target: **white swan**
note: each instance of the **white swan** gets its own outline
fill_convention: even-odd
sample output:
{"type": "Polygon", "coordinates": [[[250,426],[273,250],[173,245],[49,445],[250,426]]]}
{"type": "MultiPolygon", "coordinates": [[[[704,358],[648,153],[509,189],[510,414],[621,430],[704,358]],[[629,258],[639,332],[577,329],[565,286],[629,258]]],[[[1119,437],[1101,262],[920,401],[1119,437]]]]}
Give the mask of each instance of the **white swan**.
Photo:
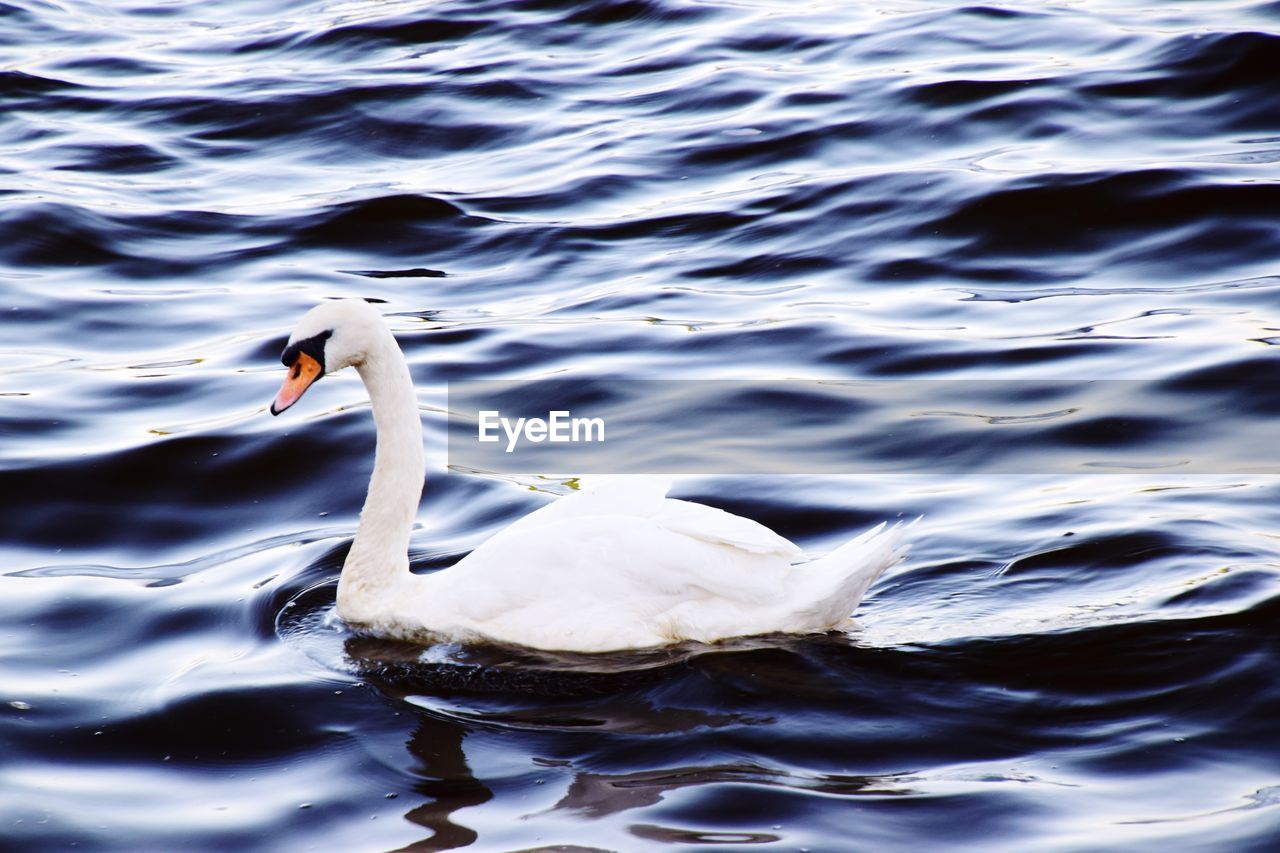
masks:
{"type": "Polygon", "coordinates": [[[370,395],[377,435],[374,468],[356,534],[337,586],[337,613],[357,631],[393,639],[475,641],[566,651],[593,652],[651,647],[686,640],[707,642],[755,634],[823,632],[844,625],[873,580],[905,556],[901,527],[878,526],[822,558],[796,566],[801,549],[756,522],[706,506],[665,497],[666,488],[648,480],[623,480],[558,499],[510,525],[450,568],[423,575],[410,573],[406,548],[426,477],[420,419],[411,377],[402,352],[378,311],[360,299],[320,303],[301,319],[281,358],[290,371],[270,410],[276,415],[292,406],[323,373],[354,365],[370,395]]]}

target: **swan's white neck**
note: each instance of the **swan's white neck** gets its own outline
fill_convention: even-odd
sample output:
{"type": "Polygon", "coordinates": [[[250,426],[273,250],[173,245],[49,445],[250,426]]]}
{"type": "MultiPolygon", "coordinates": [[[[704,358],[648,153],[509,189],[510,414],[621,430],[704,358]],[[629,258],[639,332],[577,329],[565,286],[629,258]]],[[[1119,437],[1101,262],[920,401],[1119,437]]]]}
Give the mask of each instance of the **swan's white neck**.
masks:
{"type": "Polygon", "coordinates": [[[374,467],[355,538],[343,567],[337,591],[338,616],[351,623],[376,623],[381,615],[395,608],[404,587],[412,581],[407,554],[410,533],[421,497],[425,476],[421,424],[413,383],[403,355],[393,336],[385,329],[369,347],[365,360],[356,366],[371,400],[377,435],[374,467]]]}

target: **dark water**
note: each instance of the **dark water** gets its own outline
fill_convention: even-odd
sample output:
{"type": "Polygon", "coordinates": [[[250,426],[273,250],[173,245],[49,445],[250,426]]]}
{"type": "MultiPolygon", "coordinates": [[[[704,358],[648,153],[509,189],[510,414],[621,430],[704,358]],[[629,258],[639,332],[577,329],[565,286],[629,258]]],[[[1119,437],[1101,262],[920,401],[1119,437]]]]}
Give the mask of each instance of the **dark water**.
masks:
{"type": "MultiPolygon", "coordinates": [[[[388,645],[352,637],[332,616],[334,583],[371,463],[372,425],[355,377],[326,380],[284,419],[264,411],[281,378],[277,355],[296,318],[324,296],[380,297],[410,359],[423,408],[432,468],[414,542],[416,566],[442,567],[567,486],[560,480],[445,469],[445,381],[544,377],[1071,380],[1155,381],[1203,418],[1238,419],[1266,444],[1280,315],[1280,3],[1092,0],[1058,6],[821,2],[157,2],[141,4],[23,0],[0,3],[0,831],[6,849],[612,849],[945,850],[1272,850],[1280,839],[1280,492],[1273,471],[993,474],[928,467],[896,475],[699,477],[675,492],[749,515],[818,552],[881,519],[920,516],[912,558],[873,587],[856,636],[761,642],[591,658],[388,645]]],[[[1049,420],[1020,434],[1048,449],[1080,438],[1049,420]]],[[[1145,435],[1192,428],[1162,410],[1145,435]]]]}

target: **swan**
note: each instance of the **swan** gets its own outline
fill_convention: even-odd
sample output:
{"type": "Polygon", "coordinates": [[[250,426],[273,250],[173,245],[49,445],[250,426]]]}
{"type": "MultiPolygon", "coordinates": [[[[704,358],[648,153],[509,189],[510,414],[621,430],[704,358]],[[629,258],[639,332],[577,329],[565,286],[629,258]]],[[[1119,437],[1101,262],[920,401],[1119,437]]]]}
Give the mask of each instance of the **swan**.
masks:
{"type": "Polygon", "coordinates": [[[352,365],[366,386],[377,431],[374,467],[354,540],[339,576],[336,614],[357,632],[398,640],[502,644],[554,651],[599,652],[655,647],[688,640],[708,643],[735,637],[777,633],[817,633],[847,626],[852,612],[874,579],[905,557],[901,524],[889,529],[882,523],[819,559],[801,563],[801,549],[757,522],[707,506],[666,497],[668,483],[644,478],[606,478],[597,486],[560,498],[509,525],[448,569],[420,575],[410,572],[407,546],[426,477],[420,417],[411,376],[403,353],[378,310],[361,299],[325,301],[304,314],[280,357],[289,372],[269,411],[276,416],[295,404],[308,388],[326,374],[352,365]]]}

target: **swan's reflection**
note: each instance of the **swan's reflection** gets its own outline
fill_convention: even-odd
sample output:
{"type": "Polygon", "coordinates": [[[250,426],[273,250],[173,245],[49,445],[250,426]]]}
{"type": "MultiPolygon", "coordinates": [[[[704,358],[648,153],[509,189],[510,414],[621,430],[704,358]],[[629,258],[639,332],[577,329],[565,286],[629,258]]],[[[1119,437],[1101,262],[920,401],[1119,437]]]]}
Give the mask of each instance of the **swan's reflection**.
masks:
{"type": "MultiPolygon", "coordinates": [[[[769,690],[804,679],[799,659],[820,649],[823,643],[753,641],[728,648],[686,648],[629,656],[613,661],[601,656],[551,656],[504,649],[434,649],[368,638],[348,637],[344,643],[347,659],[366,681],[398,706],[419,708],[414,730],[406,745],[412,758],[411,771],[419,780],[412,789],[426,799],[406,812],[406,819],[431,831],[430,836],[405,849],[448,851],[479,842],[483,826],[474,829],[455,820],[454,812],[494,800],[494,791],[476,776],[467,760],[464,738],[488,733],[511,743],[513,751],[529,747],[512,742],[523,735],[568,735],[579,748],[582,734],[602,738],[591,749],[601,748],[610,737],[685,735],[735,725],[769,725],[773,718],[760,713],[718,710],[727,706],[715,691],[746,673],[769,682],[769,690]],[[710,685],[711,695],[685,693],[678,707],[656,698],[686,680],[689,685],[710,685]],[[712,678],[689,678],[691,670],[712,678]]],[[[670,765],[612,773],[574,767],[575,760],[547,759],[547,766],[564,767],[568,784],[557,801],[524,817],[552,821],[590,821],[656,805],[670,792],[685,788],[742,784],[817,791],[837,795],[903,793],[903,778],[800,774],[753,763],[684,764],[677,759],[670,765]]],[[[767,843],[781,838],[755,832],[710,833],[716,838],[701,838],[697,830],[646,823],[628,825],[625,831],[637,838],[675,843],[767,843]]],[[[743,827],[754,830],[754,815],[743,815],[743,827]]],[[[830,646],[848,646],[832,639],[830,646]]]]}
{"type": "MultiPolygon", "coordinates": [[[[400,849],[419,851],[439,851],[463,848],[474,844],[480,837],[475,830],[452,819],[456,811],[493,800],[493,792],[476,777],[468,764],[462,744],[468,729],[461,723],[435,715],[418,714],[415,726],[406,746],[414,761],[409,769],[418,780],[412,788],[426,800],[405,812],[405,819],[430,831],[430,836],[400,849]]],[[[421,647],[361,637],[348,637],[343,645],[347,659],[362,676],[385,696],[398,704],[406,701],[414,692],[412,674],[420,665],[421,647]]]]}
{"type": "MultiPolygon", "coordinates": [[[[413,850],[448,850],[466,847],[480,840],[477,830],[455,821],[454,812],[493,800],[493,791],[477,778],[468,762],[463,742],[468,734],[485,729],[511,735],[517,732],[596,732],[662,734],[721,726],[744,721],[740,715],[711,713],[694,709],[656,709],[644,700],[612,701],[601,697],[626,695],[626,689],[661,679],[663,665],[672,659],[670,653],[630,656],[620,665],[601,656],[534,656],[513,650],[471,649],[441,658],[418,646],[364,637],[348,637],[343,644],[347,661],[364,680],[393,702],[422,709],[406,746],[413,760],[410,770],[419,780],[412,788],[427,800],[409,810],[404,818],[431,831],[431,836],[402,849],[413,850]],[[474,702],[457,703],[454,698],[498,697],[502,710],[477,711],[474,702]]],[[[594,775],[584,774],[581,783],[572,783],[563,808],[601,815],[653,803],[661,789],[639,790],[626,785],[601,787],[594,809],[580,809],[583,786],[594,788],[594,775]],[[602,803],[609,791],[618,792],[609,808],[602,803]]]]}
{"type": "Polygon", "coordinates": [[[414,785],[415,791],[427,798],[426,802],[411,809],[405,815],[406,819],[431,831],[431,837],[402,849],[412,850],[451,850],[468,846],[478,841],[478,832],[452,820],[453,813],[461,809],[481,804],[493,798],[493,792],[474,776],[467,762],[462,746],[465,731],[462,726],[421,714],[406,748],[417,761],[411,770],[422,780],[414,785]]]}

